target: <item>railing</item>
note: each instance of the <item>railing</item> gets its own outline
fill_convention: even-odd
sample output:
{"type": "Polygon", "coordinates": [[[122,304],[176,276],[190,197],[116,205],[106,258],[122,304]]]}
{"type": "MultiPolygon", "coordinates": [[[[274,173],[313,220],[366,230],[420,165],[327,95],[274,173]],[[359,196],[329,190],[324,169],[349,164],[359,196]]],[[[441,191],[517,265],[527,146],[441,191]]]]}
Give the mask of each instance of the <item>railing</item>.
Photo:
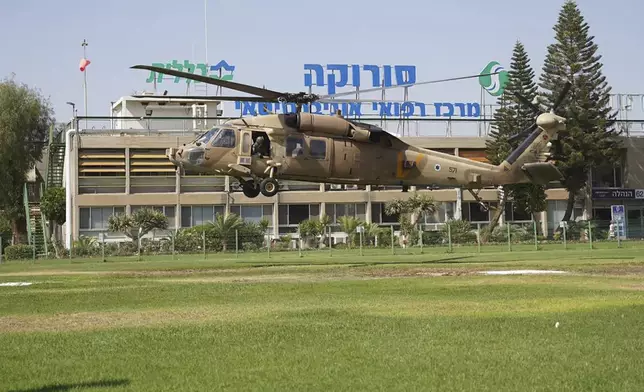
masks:
{"type": "MultiPolygon", "coordinates": [[[[75,118],[74,122],[81,135],[93,134],[112,135],[129,134],[152,135],[164,134],[168,135],[195,136],[208,128],[239,117],[201,117],[207,125],[202,129],[193,129],[193,121],[198,117],[149,116],[133,117],[84,116],[75,118]]],[[[379,126],[391,133],[403,137],[488,137],[495,122],[493,118],[457,118],[435,117],[417,117],[395,118],[365,117],[359,118],[345,117],[345,118],[379,126]]],[[[622,135],[628,137],[644,137],[644,119],[621,119],[616,121],[616,127],[623,131],[622,135]]]]}
{"type": "Polygon", "coordinates": [[[28,241],[28,245],[33,245],[33,234],[30,221],[30,216],[29,201],[27,183],[23,183],[23,202],[25,210],[25,218],[28,241]]]}
{"type": "MultiPolygon", "coordinates": [[[[42,213],[42,209],[40,209],[40,214],[43,237],[43,239],[44,251],[47,256],[48,252],[48,244],[49,236],[47,224],[47,219],[43,212],[42,213]]],[[[44,193],[44,187],[43,182],[40,182],[40,192],[42,196],[44,193]]]]}

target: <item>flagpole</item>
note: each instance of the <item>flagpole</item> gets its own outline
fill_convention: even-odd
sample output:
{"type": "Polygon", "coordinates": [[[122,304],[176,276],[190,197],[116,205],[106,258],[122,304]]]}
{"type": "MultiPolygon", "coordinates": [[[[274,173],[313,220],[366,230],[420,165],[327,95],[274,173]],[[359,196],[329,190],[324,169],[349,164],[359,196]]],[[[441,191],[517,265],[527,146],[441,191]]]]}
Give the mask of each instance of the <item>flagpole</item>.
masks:
{"type": "MultiPolygon", "coordinates": [[[[87,68],[83,71],[84,77],[84,81],[83,85],[84,89],[84,110],[86,118],[88,116],[87,109],[87,68]]],[[[86,52],[86,48],[88,45],[87,41],[84,39],[82,44],[83,50],[83,58],[87,60],[86,52]]],[[[85,129],[88,129],[87,118],[85,120],[85,129]]]]}

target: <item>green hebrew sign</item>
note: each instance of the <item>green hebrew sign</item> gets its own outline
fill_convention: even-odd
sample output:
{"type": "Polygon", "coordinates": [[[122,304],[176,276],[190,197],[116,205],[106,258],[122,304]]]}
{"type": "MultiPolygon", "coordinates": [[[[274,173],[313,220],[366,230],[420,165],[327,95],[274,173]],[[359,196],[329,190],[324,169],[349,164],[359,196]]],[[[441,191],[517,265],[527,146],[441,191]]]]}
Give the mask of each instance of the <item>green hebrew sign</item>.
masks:
{"type": "MultiPolygon", "coordinates": [[[[177,60],[173,60],[165,63],[151,63],[152,66],[181,71],[223,80],[232,80],[235,66],[229,65],[224,59],[214,65],[210,66],[204,63],[194,63],[189,60],[185,60],[181,61],[177,60]]],[[[164,77],[168,80],[168,76],[152,71],[151,70],[145,83],[163,83],[164,77]]],[[[174,83],[179,83],[183,78],[170,76],[174,79],[174,83]]],[[[201,82],[185,79],[187,83],[199,83],[201,82]]]]}

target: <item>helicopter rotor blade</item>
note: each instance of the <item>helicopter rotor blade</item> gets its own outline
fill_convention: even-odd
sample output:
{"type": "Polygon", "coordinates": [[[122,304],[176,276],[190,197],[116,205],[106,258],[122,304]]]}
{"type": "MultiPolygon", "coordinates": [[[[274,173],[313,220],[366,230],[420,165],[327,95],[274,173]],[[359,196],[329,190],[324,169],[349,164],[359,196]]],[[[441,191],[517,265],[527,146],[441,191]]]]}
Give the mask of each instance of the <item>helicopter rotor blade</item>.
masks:
{"type": "Polygon", "coordinates": [[[512,92],[513,95],[518,98],[520,102],[524,104],[528,107],[534,112],[535,116],[537,116],[543,112],[539,107],[522,95],[518,93],[514,92],[512,92]]]}
{"type": "MultiPolygon", "coordinates": [[[[391,86],[375,88],[360,90],[359,93],[379,92],[385,90],[399,88],[410,87],[419,85],[423,85],[440,83],[452,81],[461,80],[479,77],[484,76],[488,76],[497,74],[500,72],[493,72],[495,73],[480,74],[457,77],[442,79],[414,83],[402,84],[391,86]]],[[[320,97],[321,99],[330,98],[353,95],[357,92],[353,91],[351,92],[345,92],[321,96],[320,97]]]]}
{"type": "Polygon", "coordinates": [[[143,65],[136,65],[131,67],[133,69],[140,69],[147,70],[159,73],[188,79],[235,90],[259,96],[265,99],[276,99],[285,96],[287,94],[240,83],[218,79],[201,75],[197,75],[185,72],[153,66],[143,65]]]}
{"type": "Polygon", "coordinates": [[[537,123],[535,122],[527,128],[523,130],[518,133],[513,135],[508,138],[508,142],[511,143],[515,141],[523,138],[527,136],[534,131],[537,127],[537,123]]]}
{"type": "Polygon", "coordinates": [[[568,80],[564,86],[564,87],[554,104],[552,110],[553,112],[556,111],[561,104],[565,98],[569,91],[572,86],[572,85],[568,80]]]}
{"type": "Polygon", "coordinates": [[[135,98],[146,99],[146,98],[152,100],[162,98],[173,99],[182,100],[180,99],[199,100],[224,101],[235,101],[258,102],[265,102],[269,103],[274,102],[278,102],[278,99],[267,99],[262,97],[246,96],[202,96],[180,95],[131,95],[135,98]]]}
{"type": "MultiPolygon", "coordinates": [[[[536,119],[529,127],[518,133],[513,135],[508,138],[508,142],[511,143],[519,139],[523,138],[527,136],[534,131],[537,127],[536,119]]],[[[572,86],[571,82],[566,82],[556,101],[551,109],[552,114],[559,107],[565,98],[569,91],[572,86]]],[[[543,113],[543,111],[525,97],[518,93],[511,93],[514,95],[523,103],[529,107],[535,112],[535,116],[537,117],[543,113]]]]}

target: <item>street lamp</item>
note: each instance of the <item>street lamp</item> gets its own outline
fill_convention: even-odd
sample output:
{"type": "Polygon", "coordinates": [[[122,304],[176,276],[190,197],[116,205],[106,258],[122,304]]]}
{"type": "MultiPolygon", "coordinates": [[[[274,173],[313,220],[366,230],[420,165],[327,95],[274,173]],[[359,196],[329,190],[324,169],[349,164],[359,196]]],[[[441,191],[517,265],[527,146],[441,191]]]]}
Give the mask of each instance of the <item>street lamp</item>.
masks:
{"type": "Polygon", "coordinates": [[[72,106],[73,117],[75,118],[76,114],[75,107],[75,103],[69,101],[65,103],[71,106],[72,106]]]}

